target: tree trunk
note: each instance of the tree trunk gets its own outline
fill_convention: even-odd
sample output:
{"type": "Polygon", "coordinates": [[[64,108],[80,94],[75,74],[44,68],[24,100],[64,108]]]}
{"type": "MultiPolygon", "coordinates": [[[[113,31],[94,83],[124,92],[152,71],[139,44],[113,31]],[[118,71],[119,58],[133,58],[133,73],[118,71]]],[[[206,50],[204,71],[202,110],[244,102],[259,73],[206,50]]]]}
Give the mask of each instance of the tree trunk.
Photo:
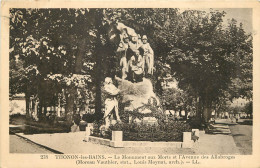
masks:
{"type": "Polygon", "coordinates": [[[61,117],[61,98],[62,97],[58,96],[57,109],[57,113],[56,113],[58,117],[61,117]]]}
{"type": "Polygon", "coordinates": [[[103,116],[101,112],[102,101],[101,94],[101,81],[102,83],[101,76],[101,60],[100,55],[95,56],[97,57],[97,62],[96,60],[97,65],[95,74],[95,83],[96,87],[95,90],[96,94],[95,101],[95,111],[96,119],[98,120],[102,119],[103,116]]]}
{"type": "Polygon", "coordinates": [[[81,74],[81,72],[83,65],[83,57],[85,53],[83,52],[85,52],[86,42],[85,38],[84,38],[82,39],[81,39],[79,43],[80,43],[79,46],[79,52],[77,54],[75,62],[75,73],[77,74],[81,74]]]}
{"type": "Polygon", "coordinates": [[[43,114],[44,120],[46,119],[47,111],[47,105],[45,100],[44,103],[44,116],[43,114]]]}
{"type": "Polygon", "coordinates": [[[38,116],[38,112],[39,114],[38,109],[39,102],[38,102],[36,98],[35,101],[35,105],[34,107],[35,117],[36,115],[39,120],[38,116]]]}
{"type": "MultiPolygon", "coordinates": [[[[95,57],[96,61],[95,72],[94,77],[95,75],[95,94],[96,92],[95,99],[95,116],[96,120],[100,120],[104,117],[103,116],[101,109],[102,103],[101,90],[102,74],[102,57],[104,56],[104,52],[102,49],[101,35],[101,31],[102,30],[98,29],[97,34],[97,39],[95,47],[95,57]]],[[[101,18],[95,18],[98,19],[96,25],[98,28],[101,23],[98,23],[98,20],[99,22],[101,18]]]]}
{"type": "Polygon", "coordinates": [[[39,102],[39,107],[37,115],[38,119],[41,120],[42,118],[42,99],[40,97],[39,102]]]}
{"type": "Polygon", "coordinates": [[[160,81],[158,73],[154,73],[156,81],[155,79],[154,91],[155,89],[157,91],[157,95],[158,93],[161,97],[162,93],[163,88],[162,90],[161,79],[160,81]]]}
{"type": "Polygon", "coordinates": [[[187,108],[184,108],[185,112],[185,119],[189,118],[188,117],[188,112],[187,108]]]}
{"type": "Polygon", "coordinates": [[[30,96],[27,92],[25,95],[26,105],[26,118],[30,118],[30,96]]]}
{"type": "Polygon", "coordinates": [[[75,88],[69,88],[68,91],[70,93],[66,94],[66,101],[65,112],[65,116],[66,120],[68,123],[72,123],[73,121],[73,116],[75,112],[74,111],[74,107],[75,93],[75,91],[76,93],[75,88]]]}
{"type": "Polygon", "coordinates": [[[200,121],[200,123],[201,127],[204,122],[203,119],[203,107],[202,103],[203,105],[202,100],[200,97],[197,97],[196,102],[196,119],[200,121]]]}
{"type": "Polygon", "coordinates": [[[29,117],[32,118],[32,115],[34,111],[33,104],[34,106],[33,102],[33,98],[31,96],[29,99],[30,104],[29,102],[29,117]]]}
{"type": "Polygon", "coordinates": [[[210,119],[211,115],[212,105],[212,101],[208,98],[210,98],[209,93],[210,95],[210,89],[209,91],[208,86],[205,90],[205,94],[203,95],[202,100],[203,111],[202,115],[203,121],[204,123],[208,123],[210,119]]]}
{"type": "Polygon", "coordinates": [[[211,115],[211,107],[204,107],[203,110],[203,119],[205,123],[208,123],[210,119],[211,115]]]}
{"type": "Polygon", "coordinates": [[[203,122],[208,123],[210,119],[211,115],[212,108],[212,104],[207,98],[207,96],[205,100],[204,98],[203,105],[203,122]]]}
{"type": "Polygon", "coordinates": [[[197,97],[197,101],[196,112],[196,117],[200,119],[202,118],[202,103],[199,97],[197,97]]]}
{"type": "MultiPolygon", "coordinates": [[[[69,123],[72,123],[73,121],[73,117],[76,111],[74,109],[75,104],[76,92],[77,92],[76,87],[72,86],[68,86],[70,87],[67,89],[68,92],[65,97],[66,97],[65,114],[66,121],[69,123]]],[[[75,55],[77,55],[75,61],[74,74],[82,74],[82,71],[81,73],[83,66],[83,60],[85,52],[86,43],[85,38],[81,38],[83,39],[79,40],[79,52],[75,55]]],[[[58,98],[58,110],[57,115],[60,116],[60,98],[58,98]]]]}

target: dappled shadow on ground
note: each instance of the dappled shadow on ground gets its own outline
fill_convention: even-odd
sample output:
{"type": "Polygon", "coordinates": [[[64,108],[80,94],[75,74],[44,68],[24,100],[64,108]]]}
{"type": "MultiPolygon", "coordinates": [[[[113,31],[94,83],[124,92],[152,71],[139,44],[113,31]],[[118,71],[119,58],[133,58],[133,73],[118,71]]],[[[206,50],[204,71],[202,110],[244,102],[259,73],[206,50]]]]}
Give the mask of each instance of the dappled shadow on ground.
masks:
{"type": "Polygon", "coordinates": [[[231,132],[230,131],[229,126],[225,123],[221,124],[219,123],[215,123],[217,124],[212,124],[208,126],[205,132],[208,134],[217,135],[215,134],[230,135],[231,132]]]}
{"type": "Polygon", "coordinates": [[[235,135],[231,135],[234,136],[245,136],[245,134],[233,134],[235,135]]]}
{"type": "Polygon", "coordinates": [[[9,134],[19,133],[23,133],[25,129],[25,127],[23,124],[22,126],[10,127],[9,128],[9,134]]]}
{"type": "Polygon", "coordinates": [[[10,116],[9,125],[9,134],[17,133],[32,134],[52,133],[65,133],[70,132],[70,125],[62,123],[56,122],[58,123],[52,123],[44,121],[41,122],[35,121],[28,119],[23,115],[12,115],[14,116],[10,116]]]}
{"type": "Polygon", "coordinates": [[[13,127],[9,127],[9,134],[20,133],[29,134],[27,135],[32,134],[44,134],[61,133],[65,133],[69,132],[68,128],[67,130],[61,128],[49,127],[40,127],[28,125],[20,125],[22,126],[13,127]]]}
{"type": "Polygon", "coordinates": [[[248,120],[246,121],[238,122],[238,124],[243,125],[253,125],[253,124],[252,120],[248,120]]]}
{"type": "Polygon", "coordinates": [[[219,125],[223,124],[221,125],[226,125],[230,126],[238,124],[243,125],[252,125],[253,124],[253,120],[251,119],[239,119],[238,122],[237,122],[233,120],[229,121],[227,119],[227,122],[223,121],[224,120],[218,121],[216,121],[215,124],[216,125],[220,124],[219,125]]]}
{"type": "Polygon", "coordinates": [[[230,135],[230,133],[226,133],[215,131],[211,131],[213,132],[207,132],[207,134],[214,135],[219,135],[217,134],[226,135],[230,135]]]}
{"type": "Polygon", "coordinates": [[[216,125],[228,125],[228,126],[232,125],[236,125],[237,123],[236,122],[230,123],[228,123],[216,122],[215,126],[216,125]]]}
{"type": "Polygon", "coordinates": [[[234,140],[241,154],[246,155],[251,155],[252,153],[252,125],[248,125],[238,124],[237,125],[231,126],[230,127],[231,132],[234,140]]]}

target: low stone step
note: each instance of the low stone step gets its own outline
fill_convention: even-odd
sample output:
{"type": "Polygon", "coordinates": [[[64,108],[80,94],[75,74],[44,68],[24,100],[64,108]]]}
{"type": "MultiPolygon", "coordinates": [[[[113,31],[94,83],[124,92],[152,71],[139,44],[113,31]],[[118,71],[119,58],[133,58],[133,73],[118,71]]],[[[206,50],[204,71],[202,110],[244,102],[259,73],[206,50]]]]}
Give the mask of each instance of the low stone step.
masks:
{"type": "Polygon", "coordinates": [[[212,132],[212,134],[219,134],[230,135],[232,133],[226,132],[212,132]]]}
{"type": "Polygon", "coordinates": [[[220,133],[226,134],[230,134],[232,132],[228,129],[229,130],[222,130],[216,129],[218,130],[212,130],[213,133],[217,133],[222,134],[220,133]]]}
{"type": "Polygon", "coordinates": [[[229,130],[229,126],[217,125],[213,125],[213,127],[218,128],[228,128],[229,130]]]}

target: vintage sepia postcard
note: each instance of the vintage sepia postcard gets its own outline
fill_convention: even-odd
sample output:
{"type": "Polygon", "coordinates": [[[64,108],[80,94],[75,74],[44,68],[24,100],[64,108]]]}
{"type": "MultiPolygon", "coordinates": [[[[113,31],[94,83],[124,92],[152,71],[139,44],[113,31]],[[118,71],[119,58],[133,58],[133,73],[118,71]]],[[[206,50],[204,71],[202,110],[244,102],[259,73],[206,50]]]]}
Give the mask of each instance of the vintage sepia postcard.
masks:
{"type": "Polygon", "coordinates": [[[158,167],[260,167],[260,156],[259,87],[260,60],[259,55],[260,1],[102,1],[14,1],[1,1],[1,87],[0,91],[1,125],[1,144],[0,167],[39,167],[158,167]]]}

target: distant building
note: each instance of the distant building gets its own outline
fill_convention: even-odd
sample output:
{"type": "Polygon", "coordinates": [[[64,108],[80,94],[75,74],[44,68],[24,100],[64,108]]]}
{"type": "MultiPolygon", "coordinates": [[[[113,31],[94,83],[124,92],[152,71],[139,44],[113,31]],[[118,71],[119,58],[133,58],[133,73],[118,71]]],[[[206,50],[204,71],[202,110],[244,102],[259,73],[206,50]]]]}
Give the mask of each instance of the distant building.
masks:
{"type": "Polygon", "coordinates": [[[234,99],[230,106],[233,107],[237,107],[235,106],[240,107],[244,107],[246,103],[250,102],[249,101],[245,99],[241,98],[236,98],[238,99],[234,99]]]}
{"type": "Polygon", "coordinates": [[[25,94],[15,94],[17,95],[9,96],[9,115],[18,114],[20,114],[25,115],[26,113],[26,103],[25,94]]]}

